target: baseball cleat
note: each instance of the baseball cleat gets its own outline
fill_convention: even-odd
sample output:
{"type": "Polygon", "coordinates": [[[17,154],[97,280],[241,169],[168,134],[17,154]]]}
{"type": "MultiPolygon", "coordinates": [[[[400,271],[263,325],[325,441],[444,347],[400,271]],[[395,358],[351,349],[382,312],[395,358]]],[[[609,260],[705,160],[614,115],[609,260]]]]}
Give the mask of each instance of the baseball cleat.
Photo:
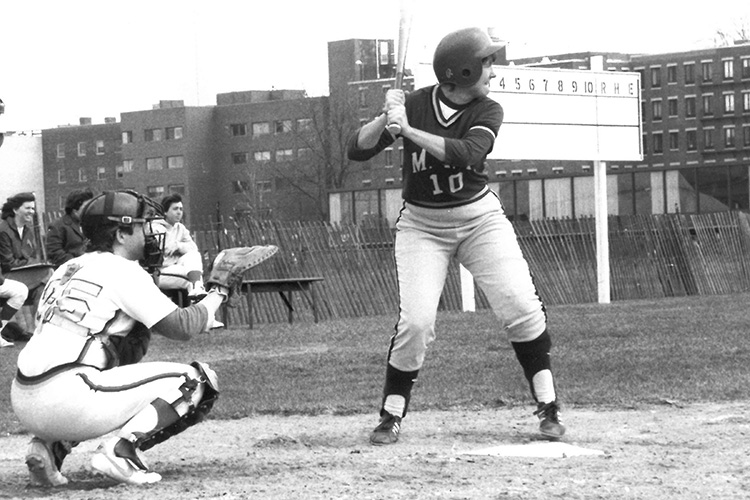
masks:
{"type": "Polygon", "coordinates": [[[133,444],[125,439],[121,438],[117,440],[110,440],[100,445],[92,459],[91,464],[95,471],[119,482],[136,485],[156,483],[161,480],[161,476],[157,473],[149,471],[143,462],[143,458],[133,444]]]}
{"type": "Polygon", "coordinates": [[[548,403],[539,403],[537,410],[533,414],[538,416],[540,420],[540,432],[542,436],[550,440],[560,440],[564,434],[566,429],[562,423],[560,408],[556,400],[548,403]]]}
{"type": "Polygon", "coordinates": [[[54,458],[50,447],[47,443],[34,436],[29,446],[25,461],[29,470],[30,478],[30,485],[40,487],[52,487],[64,485],[68,483],[68,479],[62,475],[54,464],[54,458]]]}
{"type": "Polygon", "coordinates": [[[370,442],[375,445],[382,445],[393,444],[398,442],[402,418],[398,417],[386,412],[381,418],[380,424],[374,429],[370,436],[370,442]]]}

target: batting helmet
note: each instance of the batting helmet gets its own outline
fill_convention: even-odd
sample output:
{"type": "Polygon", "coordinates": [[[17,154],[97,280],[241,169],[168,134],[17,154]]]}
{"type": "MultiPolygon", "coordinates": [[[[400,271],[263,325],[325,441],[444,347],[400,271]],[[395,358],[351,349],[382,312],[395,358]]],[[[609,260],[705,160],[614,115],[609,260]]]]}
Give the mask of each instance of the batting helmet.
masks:
{"type": "Polygon", "coordinates": [[[433,68],[440,83],[450,83],[460,87],[468,87],[475,84],[479,79],[482,73],[483,59],[492,56],[502,49],[505,44],[494,42],[486,32],[479,28],[465,28],[448,34],[440,42],[435,51],[433,62],[433,68]]]}

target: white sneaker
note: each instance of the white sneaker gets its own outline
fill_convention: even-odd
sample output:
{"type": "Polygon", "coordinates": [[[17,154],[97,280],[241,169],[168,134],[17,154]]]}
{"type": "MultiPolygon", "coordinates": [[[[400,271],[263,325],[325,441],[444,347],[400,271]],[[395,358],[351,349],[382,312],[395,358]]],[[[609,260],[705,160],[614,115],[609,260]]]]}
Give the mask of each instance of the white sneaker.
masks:
{"type": "Polygon", "coordinates": [[[211,329],[224,328],[225,326],[225,324],[223,322],[219,321],[214,318],[212,323],[209,328],[211,329]]]}
{"type": "Polygon", "coordinates": [[[122,441],[132,446],[127,440],[120,438],[115,438],[101,444],[92,458],[91,464],[94,470],[119,482],[124,483],[138,485],[155,483],[161,480],[161,475],[154,472],[150,472],[146,469],[142,468],[143,462],[140,451],[133,447],[132,452],[134,452],[140,464],[136,464],[132,459],[120,457],[114,452],[115,445],[122,441]]]}
{"type": "Polygon", "coordinates": [[[192,299],[196,299],[205,297],[208,294],[204,287],[203,283],[199,282],[194,283],[189,286],[188,297],[192,299]]]}
{"type": "Polygon", "coordinates": [[[14,343],[6,340],[0,336],[0,348],[7,347],[14,347],[14,343]]]}
{"type": "Polygon", "coordinates": [[[68,479],[62,475],[55,465],[53,456],[49,444],[34,436],[29,446],[25,461],[29,470],[31,486],[51,487],[64,485],[68,483],[68,479]]]}

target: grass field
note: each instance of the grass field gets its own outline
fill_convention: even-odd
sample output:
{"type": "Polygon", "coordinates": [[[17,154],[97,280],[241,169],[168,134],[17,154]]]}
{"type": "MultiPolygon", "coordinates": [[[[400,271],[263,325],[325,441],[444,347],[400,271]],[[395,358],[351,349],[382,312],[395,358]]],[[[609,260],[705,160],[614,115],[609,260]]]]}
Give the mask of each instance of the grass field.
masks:
{"type": "MultiPolygon", "coordinates": [[[[564,405],[632,408],[642,404],[750,400],[750,342],[748,338],[750,294],[732,295],[551,307],[548,311],[550,329],[553,337],[553,360],[559,393],[564,405]]],[[[251,330],[236,328],[198,336],[185,344],[156,337],[145,360],[206,361],[218,372],[222,394],[210,418],[231,419],[260,414],[353,414],[377,411],[384,374],[385,349],[395,321],[395,315],[316,323],[262,324],[251,330]]],[[[475,313],[440,313],[436,341],[431,347],[413,395],[412,410],[497,407],[531,404],[529,391],[513,352],[504,335],[497,331],[492,313],[486,311],[475,313]]],[[[0,349],[0,434],[23,432],[9,405],[9,388],[20,348],[0,349]]]]}

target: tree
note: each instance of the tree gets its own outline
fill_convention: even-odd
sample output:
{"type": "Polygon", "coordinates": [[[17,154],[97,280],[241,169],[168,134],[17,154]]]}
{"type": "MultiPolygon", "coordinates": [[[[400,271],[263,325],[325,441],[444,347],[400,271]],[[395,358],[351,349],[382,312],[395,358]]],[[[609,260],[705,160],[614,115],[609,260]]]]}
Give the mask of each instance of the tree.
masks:
{"type": "Polygon", "coordinates": [[[731,46],[737,41],[746,41],[750,40],[750,16],[741,16],[735,20],[732,26],[725,28],[720,28],[716,30],[715,37],[715,42],[716,46],[731,46]]]}
{"type": "MultiPolygon", "coordinates": [[[[330,190],[343,187],[352,167],[346,152],[347,141],[358,124],[354,108],[348,99],[329,97],[325,98],[310,98],[303,101],[307,111],[304,119],[298,119],[291,129],[291,142],[294,146],[292,154],[287,158],[273,158],[266,162],[273,170],[274,176],[284,184],[309,201],[316,208],[318,219],[328,220],[328,194],[330,190]]],[[[256,183],[249,183],[248,202],[257,207],[258,196],[256,183]]],[[[248,171],[254,170],[257,164],[254,160],[249,163],[248,171]]]]}

